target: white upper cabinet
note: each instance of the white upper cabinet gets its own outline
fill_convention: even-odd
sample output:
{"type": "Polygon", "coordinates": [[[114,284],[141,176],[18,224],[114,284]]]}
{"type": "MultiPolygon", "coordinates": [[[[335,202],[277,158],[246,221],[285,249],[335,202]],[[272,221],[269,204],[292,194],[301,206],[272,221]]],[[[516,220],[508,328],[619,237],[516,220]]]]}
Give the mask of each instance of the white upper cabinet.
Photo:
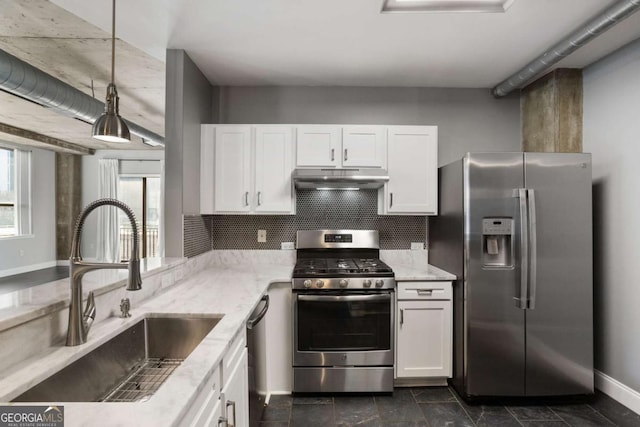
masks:
{"type": "Polygon", "coordinates": [[[438,156],[437,143],[437,126],[393,126],[388,128],[387,168],[389,176],[389,181],[380,193],[379,200],[379,214],[437,215],[437,160],[438,156]]]}
{"type": "Polygon", "coordinates": [[[291,175],[293,164],[292,160],[293,146],[292,128],[281,126],[256,126],[255,131],[255,212],[286,213],[293,211],[293,206],[291,175]]]}
{"type": "Polygon", "coordinates": [[[215,211],[232,212],[249,212],[251,208],[251,128],[247,126],[222,126],[215,129],[214,168],[214,180],[215,192],[214,203],[215,211]]]}
{"type": "Polygon", "coordinates": [[[303,125],[297,126],[296,149],[296,167],[347,168],[383,168],[385,164],[386,134],[384,126],[355,125],[351,126],[319,125],[303,125]]]}
{"type": "Polygon", "coordinates": [[[375,168],[383,168],[385,164],[386,132],[384,126],[344,126],[342,130],[342,166],[362,168],[366,167],[375,168]]]}
{"type": "Polygon", "coordinates": [[[201,152],[201,192],[200,196],[201,214],[249,214],[253,213],[270,214],[295,214],[295,206],[291,176],[293,165],[293,127],[288,126],[214,125],[202,125],[201,152]]]}
{"type": "Polygon", "coordinates": [[[316,125],[307,125],[305,126],[297,126],[296,163],[296,167],[326,167],[331,168],[340,166],[341,136],[341,128],[338,126],[316,125]]]}

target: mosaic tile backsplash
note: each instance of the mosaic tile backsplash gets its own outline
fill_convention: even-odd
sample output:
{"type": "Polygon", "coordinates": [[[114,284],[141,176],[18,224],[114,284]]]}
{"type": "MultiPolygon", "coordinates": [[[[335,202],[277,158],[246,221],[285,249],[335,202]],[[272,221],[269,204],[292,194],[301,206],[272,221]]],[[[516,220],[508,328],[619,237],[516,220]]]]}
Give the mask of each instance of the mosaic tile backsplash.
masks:
{"type": "Polygon", "coordinates": [[[344,191],[297,190],[297,214],[285,216],[275,215],[228,215],[184,216],[184,254],[188,257],[194,256],[212,249],[263,249],[267,250],[280,249],[281,242],[295,242],[295,231],[305,229],[369,229],[380,230],[380,249],[410,249],[411,242],[426,242],[426,216],[381,216],[377,214],[377,190],[344,191]],[[257,243],[257,229],[267,230],[267,243],[257,243]]]}

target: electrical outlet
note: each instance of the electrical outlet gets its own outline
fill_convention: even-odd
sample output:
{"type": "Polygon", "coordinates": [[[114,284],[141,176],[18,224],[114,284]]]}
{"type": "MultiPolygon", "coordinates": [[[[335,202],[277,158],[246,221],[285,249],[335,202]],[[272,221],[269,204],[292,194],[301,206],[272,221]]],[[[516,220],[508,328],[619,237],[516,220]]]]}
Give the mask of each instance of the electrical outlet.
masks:
{"type": "Polygon", "coordinates": [[[423,250],[424,248],[424,243],[422,242],[411,242],[411,250],[423,250]]]}
{"type": "Polygon", "coordinates": [[[257,242],[260,243],[265,243],[267,239],[267,234],[266,230],[258,230],[257,238],[257,242]]]}
{"type": "Polygon", "coordinates": [[[281,250],[294,250],[295,248],[294,242],[281,242],[281,250]]]}

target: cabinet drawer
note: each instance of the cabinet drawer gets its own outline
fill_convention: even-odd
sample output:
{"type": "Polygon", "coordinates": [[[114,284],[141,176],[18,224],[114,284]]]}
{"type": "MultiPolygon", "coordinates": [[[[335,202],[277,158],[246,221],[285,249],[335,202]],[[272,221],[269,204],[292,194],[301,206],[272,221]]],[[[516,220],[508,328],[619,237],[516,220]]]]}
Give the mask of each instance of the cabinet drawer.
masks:
{"type": "Polygon", "coordinates": [[[242,353],[246,346],[246,329],[242,327],[242,329],[229,348],[223,359],[222,379],[222,383],[225,385],[233,369],[242,356],[242,353]]]}
{"type": "Polygon", "coordinates": [[[419,281],[413,282],[397,282],[397,300],[452,300],[452,291],[451,282],[447,281],[427,281],[423,282],[419,281]]]}
{"type": "Polygon", "coordinates": [[[205,420],[209,417],[219,399],[222,387],[221,384],[221,377],[220,366],[219,364],[206,382],[205,387],[200,391],[187,416],[182,425],[188,425],[194,427],[205,425],[205,420]]]}

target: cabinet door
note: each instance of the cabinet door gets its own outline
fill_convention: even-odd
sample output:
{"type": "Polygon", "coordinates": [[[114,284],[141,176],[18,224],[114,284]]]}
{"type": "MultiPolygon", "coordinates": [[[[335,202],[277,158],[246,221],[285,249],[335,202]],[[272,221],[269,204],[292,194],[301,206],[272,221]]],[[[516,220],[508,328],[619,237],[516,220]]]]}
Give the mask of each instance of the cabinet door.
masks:
{"type": "Polygon", "coordinates": [[[247,349],[244,348],[241,358],[232,370],[222,390],[222,394],[224,395],[226,402],[223,416],[227,418],[229,426],[240,427],[248,427],[249,422],[248,403],[248,380],[247,349]]]}
{"type": "Polygon", "coordinates": [[[451,301],[398,301],[396,378],[439,377],[450,377],[452,362],[452,322],[451,301]]]}
{"type": "Polygon", "coordinates": [[[360,167],[381,168],[385,167],[386,134],[384,126],[344,126],[342,132],[342,167],[360,167]]]}
{"type": "Polygon", "coordinates": [[[203,425],[207,427],[217,427],[225,425],[223,421],[220,419],[222,415],[222,399],[217,399],[207,418],[206,419],[203,424],[196,424],[199,426],[203,425]]]}
{"type": "Polygon", "coordinates": [[[296,167],[339,167],[341,164],[341,155],[340,151],[341,145],[341,128],[337,126],[316,125],[298,126],[296,140],[296,167]]]}
{"type": "Polygon", "coordinates": [[[220,126],[215,128],[215,183],[215,195],[214,200],[216,213],[237,212],[249,212],[251,203],[251,126],[220,126]]]}
{"type": "Polygon", "coordinates": [[[292,157],[293,147],[292,128],[281,126],[256,126],[255,131],[255,212],[282,213],[293,213],[293,203],[291,179],[291,174],[293,167],[292,157]]]}
{"type": "Polygon", "coordinates": [[[385,188],[384,213],[415,214],[437,214],[437,126],[399,126],[388,128],[388,171],[390,179],[385,188]]]}

